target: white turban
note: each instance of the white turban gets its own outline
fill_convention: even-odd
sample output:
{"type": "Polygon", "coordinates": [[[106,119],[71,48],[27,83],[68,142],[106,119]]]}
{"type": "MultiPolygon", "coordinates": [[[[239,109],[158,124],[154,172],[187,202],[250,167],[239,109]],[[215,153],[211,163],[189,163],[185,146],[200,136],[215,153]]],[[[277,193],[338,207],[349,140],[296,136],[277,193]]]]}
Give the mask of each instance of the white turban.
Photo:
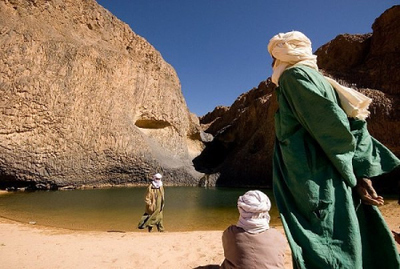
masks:
{"type": "Polygon", "coordinates": [[[153,177],[153,178],[152,182],[151,182],[154,188],[161,188],[159,187],[163,186],[163,182],[161,181],[162,175],[158,173],[156,173],[153,177]]]}
{"type": "Polygon", "coordinates": [[[237,226],[242,228],[246,231],[250,233],[257,233],[262,232],[269,229],[269,224],[270,218],[269,211],[271,207],[271,203],[267,195],[260,191],[256,190],[246,192],[243,196],[239,197],[237,204],[240,215],[239,220],[237,226]]]}
{"type": "MultiPolygon", "coordinates": [[[[270,41],[268,45],[268,51],[273,58],[275,58],[275,62],[273,67],[272,82],[278,85],[280,75],[288,68],[295,65],[306,65],[318,71],[316,56],[312,54],[311,42],[303,33],[296,31],[292,31],[287,33],[281,33],[274,36],[270,41]]],[[[363,120],[369,116],[368,106],[373,100],[355,90],[341,85],[336,81],[330,78],[325,77],[337,92],[343,109],[349,117],[358,118],[363,120]]]]}
{"type": "Polygon", "coordinates": [[[159,173],[157,173],[153,176],[155,180],[156,179],[161,179],[162,177],[163,176],[159,173]]]}

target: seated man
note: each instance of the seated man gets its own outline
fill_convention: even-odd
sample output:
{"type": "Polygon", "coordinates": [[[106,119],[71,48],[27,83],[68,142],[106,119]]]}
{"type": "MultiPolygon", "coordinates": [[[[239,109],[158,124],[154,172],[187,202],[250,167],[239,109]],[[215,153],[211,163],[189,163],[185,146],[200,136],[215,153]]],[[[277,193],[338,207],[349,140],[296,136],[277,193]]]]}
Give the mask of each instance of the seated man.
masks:
{"type": "Polygon", "coordinates": [[[259,269],[264,268],[284,268],[284,256],[287,244],[286,238],[278,231],[269,227],[270,217],[268,213],[271,207],[271,203],[267,195],[260,191],[256,190],[252,190],[239,197],[237,204],[240,215],[237,225],[230,225],[223,233],[222,240],[225,259],[221,265],[222,269],[233,268],[242,268],[244,269],[255,268],[259,269]]]}

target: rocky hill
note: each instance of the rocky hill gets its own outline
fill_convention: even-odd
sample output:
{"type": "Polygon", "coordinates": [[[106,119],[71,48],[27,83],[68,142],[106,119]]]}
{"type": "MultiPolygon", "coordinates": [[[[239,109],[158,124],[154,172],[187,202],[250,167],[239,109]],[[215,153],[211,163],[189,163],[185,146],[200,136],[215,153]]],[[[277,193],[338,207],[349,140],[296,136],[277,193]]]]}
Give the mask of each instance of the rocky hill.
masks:
{"type": "MultiPolygon", "coordinates": [[[[318,57],[318,64],[322,72],[339,79],[343,83],[356,88],[373,99],[371,107],[371,115],[368,121],[370,133],[387,146],[398,156],[400,156],[400,47],[400,6],[394,6],[382,14],[372,25],[373,32],[369,34],[359,35],[342,34],[320,48],[315,52],[318,57]]],[[[268,80],[263,82],[257,87],[242,95],[228,108],[218,108],[199,119],[205,131],[213,135],[214,139],[208,143],[201,155],[194,159],[194,164],[199,171],[209,174],[208,179],[204,184],[214,184],[222,186],[249,186],[266,187],[271,186],[272,176],[272,154],[274,138],[274,131],[273,116],[277,107],[274,92],[274,85],[268,80]]],[[[399,169],[381,179],[378,183],[379,188],[395,189],[400,173],[399,169]]]]}
{"type": "Polygon", "coordinates": [[[180,82],[175,71],[162,57],[158,51],[143,38],[135,34],[128,26],[92,0],[7,0],[0,3],[0,187],[33,185],[48,186],[115,185],[141,182],[157,171],[164,174],[166,183],[184,185],[197,184],[200,174],[193,169],[191,161],[203,149],[199,137],[199,120],[189,112],[181,91],[180,82]]]}

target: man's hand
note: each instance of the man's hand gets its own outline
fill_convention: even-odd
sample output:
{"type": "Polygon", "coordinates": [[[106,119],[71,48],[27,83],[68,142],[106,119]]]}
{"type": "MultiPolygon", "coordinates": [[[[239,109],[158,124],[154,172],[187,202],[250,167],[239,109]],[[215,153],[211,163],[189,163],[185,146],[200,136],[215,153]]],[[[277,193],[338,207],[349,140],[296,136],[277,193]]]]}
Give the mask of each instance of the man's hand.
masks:
{"type": "Polygon", "coordinates": [[[374,188],[373,188],[371,180],[366,178],[362,178],[357,180],[357,184],[355,187],[361,199],[364,204],[373,205],[383,205],[384,201],[383,197],[377,195],[377,194],[374,188]]]}

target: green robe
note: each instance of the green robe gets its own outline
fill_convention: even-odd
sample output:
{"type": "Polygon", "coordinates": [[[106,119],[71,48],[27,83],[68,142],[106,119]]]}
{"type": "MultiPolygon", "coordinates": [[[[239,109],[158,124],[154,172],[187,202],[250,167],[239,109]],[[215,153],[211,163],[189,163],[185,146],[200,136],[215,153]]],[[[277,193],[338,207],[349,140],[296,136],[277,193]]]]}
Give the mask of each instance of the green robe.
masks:
{"type": "Polygon", "coordinates": [[[345,269],[371,268],[400,269],[400,261],[393,238],[377,207],[362,204],[359,198],[352,189],[356,184],[356,178],[376,176],[390,171],[400,164],[399,160],[391,152],[368,133],[365,121],[348,118],[339,105],[336,92],[317,70],[304,66],[288,68],[279,78],[279,86],[276,90],[279,106],[275,118],[276,140],[274,153],[273,184],[274,193],[286,234],[292,251],[294,268],[338,268],[345,269]]]}

